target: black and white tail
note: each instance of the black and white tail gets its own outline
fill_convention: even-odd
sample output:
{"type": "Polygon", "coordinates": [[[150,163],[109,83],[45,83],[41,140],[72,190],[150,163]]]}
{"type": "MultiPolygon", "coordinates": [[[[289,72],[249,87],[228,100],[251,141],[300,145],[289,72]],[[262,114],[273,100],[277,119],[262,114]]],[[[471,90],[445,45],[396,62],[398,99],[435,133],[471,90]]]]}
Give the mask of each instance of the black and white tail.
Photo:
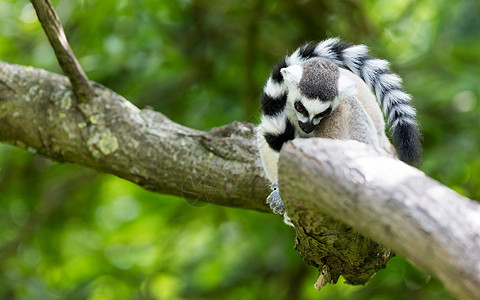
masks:
{"type": "Polygon", "coordinates": [[[374,58],[368,54],[368,48],[364,45],[352,45],[344,42],[337,38],[331,38],[318,43],[309,43],[304,45],[299,48],[291,55],[285,59],[286,65],[297,64],[314,57],[321,57],[332,61],[341,66],[345,67],[364,80],[367,85],[374,91],[384,112],[393,142],[401,160],[411,164],[420,164],[422,150],[420,142],[420,133],[417,127],[417,122],[415,118],[416,112],[410,103],[412,97],[404,91],[402,85],[402,79],[397,75],[391,72],[389,68],[389,63],[385,60],[374,58]]]}

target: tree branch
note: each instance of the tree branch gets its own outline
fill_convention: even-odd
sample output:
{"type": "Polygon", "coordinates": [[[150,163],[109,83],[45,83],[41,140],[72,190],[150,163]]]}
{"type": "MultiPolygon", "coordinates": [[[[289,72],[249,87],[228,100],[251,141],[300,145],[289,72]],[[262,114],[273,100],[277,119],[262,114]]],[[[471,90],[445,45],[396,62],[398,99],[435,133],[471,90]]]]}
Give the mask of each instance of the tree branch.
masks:
{"type": "MultiPolygon", "coordinates": [[[[327,140],[323,139],[307,140],[298,139],[286,145],[282,150],[279,166],[280,191],[286,202],[286,207],[297,231],[307,229],[306,233],[319,239],[325,236],[314,230],[318,225],[318,219],[324,218],[318,212],[322,212],[353,227],[366,236],[393,249],[442,281],[450,292],[461,299],[477,299],[480,294],[480,203],[461,196],[427,176],[422,172],[386,155],[383,151],[373,149],[367,145],[352,141],[327,140]],[[306,211],[316,212],[314,217],[305,217],[306,211]]],[[[299,241],[298,249],[309,248],[304,239],[299,241]]]]}
{"type": "Polygon", "coordinates": [[[37,14],[39,20],[47,36],[49,41],[53,48],[58,61],[64,73],[69,79],[72,85],[76,95],[81,102],[86,99],[90,99],[95,96],[94,91],[89,81],[87,76],[78,61],[74,55],[66,37],[63,27],[57,14],[49,0],[30,0],[37,14]]]}
{"type": "Polygon", "coordinates": [[[0,62],[0,141],[10,143],[62,162],[71,162],[86,166],[124,178],[152,191],[179,196],[194,202],[199,201],[226,206],[245,208],[268,212],[265,200],[268,194],[268,182],[264,177],[253,136],[254,125],[246,123],[235,123],[206,132],[188,128],[173,122],[163,115],[148,109],[140,110],[122,97],[110,90],[99,85],[94,86],[97,96],[86,102],[78,104],[73,101],[71,86],[65,77],[39,70],[0,62]]]}

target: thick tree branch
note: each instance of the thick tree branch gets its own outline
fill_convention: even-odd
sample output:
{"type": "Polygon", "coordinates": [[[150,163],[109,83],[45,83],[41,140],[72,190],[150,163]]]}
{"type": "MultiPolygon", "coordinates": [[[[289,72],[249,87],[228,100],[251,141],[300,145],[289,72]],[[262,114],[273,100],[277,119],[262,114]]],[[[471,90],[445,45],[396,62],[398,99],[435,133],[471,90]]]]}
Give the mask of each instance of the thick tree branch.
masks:
{"type": "MultiPolygon", "coordinates": [[[[461,196],[427,176],[422,172],[364,144],[353,141],[311,139],[307,140],[295,140],[283,147],[280,159],[279,174],[280,190],[286,202],[286,208],[296,227],[297,235],[306,229],[306,234],[320,239],[325,235],[318,235],[318,220],[325,217],[318,212],[323,212],[353,227],[361,233],[380,243],[389,246],[397,253],[407,258],[426,271],[440,279],[451,293],[461,299],[477,299],[480,294],[480,204],[461,196]],[[306,211],[316,212],[316,217],[305,217],[306,211]]],[[[300,249],[309,247],[300,240],[300,249]]]]}
{"type": "Polygon", "coordinates": [[[80,101],[92,98],[95,94],[87,76],[74,55],[70,46],[59,18],[57,14],[49,0],[30,0],[37,14],[39,20],[55,52],[58,61],[64,73],[69,79],[72,85],[76,95],[80,101]]]}
{"type": "Polygon", "coordinates": [[[124,178],[152,191],[180,196],[191,201],[202,201],[219,205],[269,211],[265,203],[268,192],[268,182],[264,177],[253,137],[255,126],[245,123],[235,123],[206,132],[190,129],[173,122],[163,115],[148,109],[141,110],[114,92],[101,86],[95,86],[96,97],[87,102],[76,104],[70,84],[65,77],[39,70],[0,62],[0,141],[16,145],[59,161],[71,162],[83,165],[124,178]]]}

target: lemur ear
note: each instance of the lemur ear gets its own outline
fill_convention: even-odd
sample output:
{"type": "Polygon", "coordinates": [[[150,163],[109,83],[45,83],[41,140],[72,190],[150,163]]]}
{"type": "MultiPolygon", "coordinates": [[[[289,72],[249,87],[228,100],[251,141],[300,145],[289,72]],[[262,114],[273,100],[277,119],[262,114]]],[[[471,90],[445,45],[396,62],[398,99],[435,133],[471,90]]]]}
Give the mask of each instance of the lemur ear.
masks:
{"type": "Polygon", "coordinates": [[[357,83],[347,76],[340,73],[340,75],[338,81],[338,90],[339,98],[343,98],[354,95],[357,93],[357,83]]]}
{"type": "Polygon", "coordinates": [[[303,70],[301,66],[299,65],[291,65],[291,66],[284,68],[283,67],[280,71],[283,77],[286,81],[290,82],[295,85],[298,86],[302,76],[303,70]]]}

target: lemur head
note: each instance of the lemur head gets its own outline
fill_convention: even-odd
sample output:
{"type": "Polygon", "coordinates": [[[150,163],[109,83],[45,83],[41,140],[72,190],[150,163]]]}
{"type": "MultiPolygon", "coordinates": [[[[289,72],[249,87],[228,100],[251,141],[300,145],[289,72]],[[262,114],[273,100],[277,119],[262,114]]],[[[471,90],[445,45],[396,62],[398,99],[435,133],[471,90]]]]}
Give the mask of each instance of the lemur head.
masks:
{"type": "Polygon", "coordinates": [[[339,67],[335,64],[325,59],[319,58],[312,58],[300,64],[292,65],[281,69],[281,73],[288,86],[288,93],[286,109],[288,119],[293,123],[297,123],[301,130],[307,134],[312,132],[322,119],[327,116],[338,107],[341,99],[356,92],[356,83],[345,76],[340,74],[339,67]]]}

